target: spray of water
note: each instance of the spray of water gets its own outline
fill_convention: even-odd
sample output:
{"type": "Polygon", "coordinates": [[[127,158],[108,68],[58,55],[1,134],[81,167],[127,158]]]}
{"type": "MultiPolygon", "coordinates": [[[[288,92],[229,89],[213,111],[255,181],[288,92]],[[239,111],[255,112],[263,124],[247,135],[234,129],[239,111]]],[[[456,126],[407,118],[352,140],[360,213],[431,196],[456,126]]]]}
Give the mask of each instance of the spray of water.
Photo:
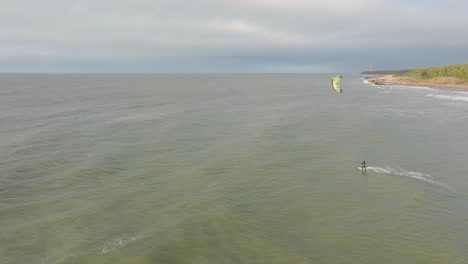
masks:
{"type": "Polygon", "coordinates": [[[434,177],[428,174],[420,172],[416,172],[405,170],[400,168],[388,167],[389,166],[384,167],[370,166],[366,168],[369,171],[373,171],[379,173],[387,174],[405,177],[414,179],[420,181],[435,185],[446,188],[451,189],[453,188],[448,185],[448,184],[435,180],[434,177]]]}

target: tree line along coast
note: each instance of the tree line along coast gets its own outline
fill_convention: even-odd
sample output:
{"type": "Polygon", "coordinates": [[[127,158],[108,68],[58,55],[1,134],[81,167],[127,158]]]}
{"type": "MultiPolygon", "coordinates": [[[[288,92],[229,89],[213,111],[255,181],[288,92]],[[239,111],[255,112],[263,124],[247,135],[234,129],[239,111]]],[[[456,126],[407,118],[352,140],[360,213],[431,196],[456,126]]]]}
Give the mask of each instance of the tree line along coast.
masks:
{"type": "Polygon", "coordinates": [[[446,66],[425,68],[420,68],[405,70],[368,71],[362,72],[362,74],[371,75],[365,78],[370,82],[377,85],[392,85],[390,84],[398,85],[421,86],[436,88],[461,89],[468,90],[468,64],[455,64],[446,66]]]}

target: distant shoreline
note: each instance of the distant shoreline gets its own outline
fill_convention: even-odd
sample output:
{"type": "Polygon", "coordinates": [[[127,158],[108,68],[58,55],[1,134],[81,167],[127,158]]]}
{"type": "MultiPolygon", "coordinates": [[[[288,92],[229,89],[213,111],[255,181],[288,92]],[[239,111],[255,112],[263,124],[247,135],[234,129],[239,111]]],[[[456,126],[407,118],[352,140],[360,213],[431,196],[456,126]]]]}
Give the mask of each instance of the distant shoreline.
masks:
{"type": "Polygon", "coordinates": [[[468,90],[468,83],[461,80],[457,78],[449,77],[438,77],[430,79],[418,79],[405,76],[387,75],[381,75],[377,76],[368,77],[367,80],[372,83],[376,85],[396,85],[419,86],[426,87],[443,89],[447,89],[468,90]]]}

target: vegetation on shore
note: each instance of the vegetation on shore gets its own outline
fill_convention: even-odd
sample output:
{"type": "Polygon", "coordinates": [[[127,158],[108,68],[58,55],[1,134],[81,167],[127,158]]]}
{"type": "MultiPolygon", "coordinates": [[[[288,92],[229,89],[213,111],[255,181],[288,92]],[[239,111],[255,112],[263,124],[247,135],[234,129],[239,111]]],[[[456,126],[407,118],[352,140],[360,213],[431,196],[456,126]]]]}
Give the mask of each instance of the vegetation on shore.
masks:
{"type": "Polygon", "coordinates": [[[401,74],[404,76],[421,79],[429,79],[439,77],[452,77],[467,81],[468,81],[468,64],[455,64],[453,65],[438,67],[422,68],[412,69],[401,74]]]}
{"type": "Polygon", "coordinates": [[[370,79],[370,82],[376,85],[384,85],[385,83],[383,80],[376,78],[372,79],[370,79]]]}
{"type": "Polygon", "coordinates": [[[438,67],[420,68],[406,70],[393,70],[371,71],[365,71],[361,74],[378,75],[390,75],[403,76],[410,77],[416,79],[430,79],[438,77],[450,77],[457,78],[463,81],[468,81],[468,64],[456,64],[452,65],[438,67]]]}
{"type": "Polygon", "coordinates": [[[468,90],[468,64],[454,64],[456,65],[451,65],[439,67],[433,67],[421,69],[412,69],[399,74],[393,74],[379,75],[371,77],[365,77],[369,82],[378,85],[394,84],[398,85],[421,86],[440,88],[461,89],[468,90]]]}

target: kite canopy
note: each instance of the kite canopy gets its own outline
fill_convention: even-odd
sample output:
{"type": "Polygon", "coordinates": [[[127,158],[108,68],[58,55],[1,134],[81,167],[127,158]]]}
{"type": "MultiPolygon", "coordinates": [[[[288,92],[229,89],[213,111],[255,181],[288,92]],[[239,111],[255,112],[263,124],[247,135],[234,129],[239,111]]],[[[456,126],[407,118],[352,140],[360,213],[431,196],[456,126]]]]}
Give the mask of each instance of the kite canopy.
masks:
{"type": "Polygon", "coordinates": [[[332,86],[336,92],[341,93],[342,93],[341,86],[341,80],[342,76],[340,75],[336,75],[334,76],[333,76],[331,80],[332,86]]]}

